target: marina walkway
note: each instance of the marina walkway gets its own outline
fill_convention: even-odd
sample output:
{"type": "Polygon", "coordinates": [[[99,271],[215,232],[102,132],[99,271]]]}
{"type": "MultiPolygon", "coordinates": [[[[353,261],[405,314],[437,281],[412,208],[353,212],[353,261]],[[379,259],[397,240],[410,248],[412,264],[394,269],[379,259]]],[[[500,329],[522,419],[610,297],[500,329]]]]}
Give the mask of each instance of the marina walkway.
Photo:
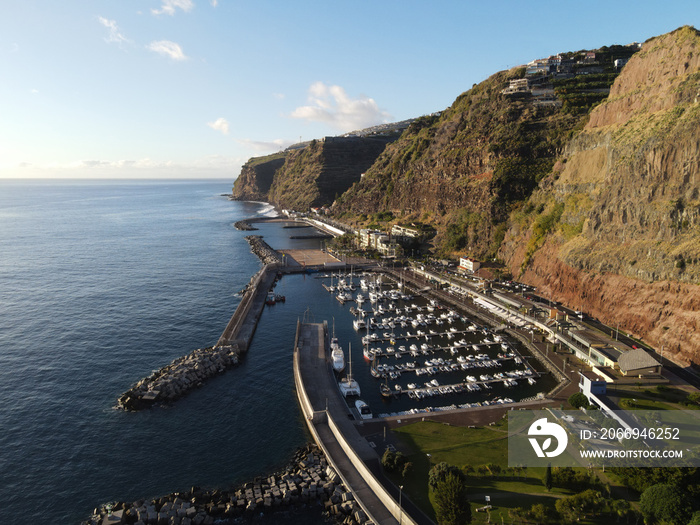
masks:
{"type": "Polygon", "coordinates": [[[354,418],[339,391],[326,354],[327,327],[323,324],[300,324],[298,325],[294,367],[295,379],[300,403],[311,432],[325,451],[343,479],[369,517],[379,525],[388,525],[398,523],[427,523],[424,519],[413,520],[408,514],[410,502],[404,499],[404,510],[399,510],[396,500],[388,494],[396,487],[384,487],[371,472],[379,471],[379,461],[377,455],[358,431],[355,425],[354,418]],[[338,434],[343,437],[339,441],[338,434]]]}

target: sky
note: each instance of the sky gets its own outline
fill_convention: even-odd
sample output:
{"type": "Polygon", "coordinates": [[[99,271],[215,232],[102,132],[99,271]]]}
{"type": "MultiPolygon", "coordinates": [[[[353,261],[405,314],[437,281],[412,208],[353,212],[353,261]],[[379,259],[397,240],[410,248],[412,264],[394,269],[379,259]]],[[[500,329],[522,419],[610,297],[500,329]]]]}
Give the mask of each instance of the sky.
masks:
{"type": "Polygon", "coordinates": [[[429,114],[447,108],[463,92],[497,72],[561,52],[643,41],[686,25],[700,27],[699,0],[572,1],[370,0],[252,0],[2,0],[0,7],[0,178],[221,178],[233,181],[248,158],[277,152],[294,143],[429,114]]]}

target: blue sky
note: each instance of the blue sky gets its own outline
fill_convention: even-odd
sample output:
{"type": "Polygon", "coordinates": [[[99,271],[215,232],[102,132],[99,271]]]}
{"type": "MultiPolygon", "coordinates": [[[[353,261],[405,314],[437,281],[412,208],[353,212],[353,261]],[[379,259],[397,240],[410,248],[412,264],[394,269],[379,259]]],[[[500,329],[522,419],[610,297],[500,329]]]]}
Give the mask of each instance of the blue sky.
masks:
{"type": "Polygon", "coordinates": [[[356,0],[352,1],[112,0],[3,0],[0,6],[0,177],[181,178],[236,178],[247,158],[272,153],[293,143],[427,114],[448,107],[458,95],[496,72],[560,52],[642,41],[685,25],[700,27],[698,0],[648,1],[470,1],[356,0]]]}

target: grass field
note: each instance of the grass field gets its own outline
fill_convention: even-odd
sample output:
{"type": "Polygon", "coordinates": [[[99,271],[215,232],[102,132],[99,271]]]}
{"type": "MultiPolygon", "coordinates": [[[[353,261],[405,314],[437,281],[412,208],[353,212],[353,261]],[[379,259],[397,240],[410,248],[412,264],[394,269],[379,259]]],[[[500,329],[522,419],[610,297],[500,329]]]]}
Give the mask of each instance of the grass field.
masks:
{"type": "MultiPolygon", "coordinates": [[[[442,462],[459,467],[467,474],[468,496],[472,506],[473,523],[496,523],[514,523],[508,511],[517,507],[529,509],[533,504],[541,503],[553,509],[557,499],[574,493],[570,491],[555,488],[548,492],[542,483],[545,468],[531,468],[519,470],[508,468],[507,424],[505,419],[491,426],[471,428],[456,427],[434,422],[421,422],[405,426],[394,431],[410,452],[407,458],[413,465],[412,472],[404,479],[397,475],[393,482],[404,485],[405,494],[429,516],[435,520],[432,497],[428,482],[428,474],[432,466],[442,462]],[[490,497],[492,508],[489,512],[476,510],[486,505],[486,496],[490,497]]],[[[583,521],[579,523],[606,523],[606,521],[583,521]]]]}

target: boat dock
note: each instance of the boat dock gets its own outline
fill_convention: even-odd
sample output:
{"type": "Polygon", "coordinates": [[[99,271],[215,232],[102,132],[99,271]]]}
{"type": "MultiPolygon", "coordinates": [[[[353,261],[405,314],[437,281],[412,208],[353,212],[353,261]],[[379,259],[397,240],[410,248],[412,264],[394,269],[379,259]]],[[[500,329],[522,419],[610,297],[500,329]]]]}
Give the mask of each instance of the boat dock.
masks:
{"type": "Polygon", "coordinates": [[[403,508],[398,506],[398,488],[381,484],[377,476],[380,471],[379,457],[358,431],[352,414],[340,393],[329,360],[326,345],[328,338],[328,324],[298,322],[294,348],[294,376],[298,400],[308,427],[317,443],[324,451],[329,461],[369,518],[377,525],[392,525],[398,523],[412,524],[423,523],[413,519],[407,511],[411,503],[404,497],[403,508]]]}

